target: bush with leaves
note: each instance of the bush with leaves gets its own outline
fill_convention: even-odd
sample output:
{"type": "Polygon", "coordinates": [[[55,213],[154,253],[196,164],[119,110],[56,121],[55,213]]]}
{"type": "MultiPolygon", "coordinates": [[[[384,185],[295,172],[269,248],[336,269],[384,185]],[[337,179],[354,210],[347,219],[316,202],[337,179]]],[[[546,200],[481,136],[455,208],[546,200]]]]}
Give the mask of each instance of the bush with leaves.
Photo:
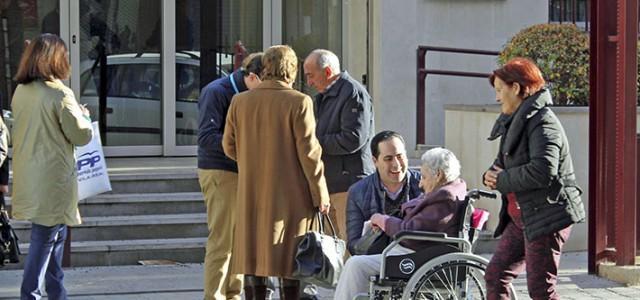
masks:
{"type": "Polygon", "coordinates": [[[553,97],[555,105],[587,105],[589,100],[589,36],[572,24],[538,24],[525,29],[516,34],[505,46],[498,58],[498,62],[501,66],[513,57],[525,57],[534,61],[541,70],[553,97]]]}

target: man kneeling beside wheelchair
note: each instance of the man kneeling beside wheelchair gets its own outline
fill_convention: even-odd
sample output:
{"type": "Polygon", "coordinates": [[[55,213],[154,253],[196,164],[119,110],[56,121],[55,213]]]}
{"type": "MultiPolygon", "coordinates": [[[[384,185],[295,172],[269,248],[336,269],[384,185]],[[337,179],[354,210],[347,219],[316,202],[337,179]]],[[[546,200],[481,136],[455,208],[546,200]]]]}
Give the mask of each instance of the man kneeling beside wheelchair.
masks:
{"type": "MultiPolygon", "coordinates": [[[[349,222],[348,247],[353,256],[348,259],[340,277],[334,299],[352,299],[359,294],[368,292],[370,277],[379,274],[382,261],[382,250],[396,233],[403,231],[422,231],[441,232],[451,236],[457,236],[461,217],[457,215],[465,212],[459,208],[463,205],[467,191],[466,183],[460,178],[460,163],[451,151],[443,148],[434,148],[424,153],[421,159],[421,178],[418,186],[425,192],[415,198],[417,172],[407,171],[408,163],[404,142],[401,136],[395,132],[385,131],[376,135],[372,140],[371,145],[377,172],[353,185],[349,191],[347,218],[349,222]],[[358,245],[364,237],[363,227],[369,226],[365,220],[369,220],[373,231],[380,230],[384,233],[369,247],[372,251],[358,249],[358,245]]],[[[422,249],[434,243],[429,241],[406,240],[391,250],[387,255],[401,255],[411,253],[416,249],[422,249]]]]}

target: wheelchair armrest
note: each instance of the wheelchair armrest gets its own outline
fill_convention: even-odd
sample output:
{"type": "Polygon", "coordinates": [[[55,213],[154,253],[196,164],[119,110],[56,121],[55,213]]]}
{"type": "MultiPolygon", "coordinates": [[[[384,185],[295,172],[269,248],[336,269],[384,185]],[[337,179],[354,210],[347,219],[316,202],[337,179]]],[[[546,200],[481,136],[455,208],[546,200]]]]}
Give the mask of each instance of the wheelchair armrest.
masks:
{"type": "Polygon", "coordinates": [[[427,238],[432,239],[430,238],[441,239],[445,239],[448,237],[446,233],[438,232],[416,231],[400,231],[392,238],[395,240],[418,239],[427,238]]]}

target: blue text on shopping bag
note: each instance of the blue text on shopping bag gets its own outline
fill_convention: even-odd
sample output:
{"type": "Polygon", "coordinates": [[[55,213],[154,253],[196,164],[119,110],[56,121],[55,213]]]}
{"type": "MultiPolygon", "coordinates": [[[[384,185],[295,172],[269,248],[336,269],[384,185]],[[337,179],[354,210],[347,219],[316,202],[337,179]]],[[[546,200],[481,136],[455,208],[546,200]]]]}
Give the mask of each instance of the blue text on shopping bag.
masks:
{"type": "Polygon", "coordinates": [[[79,171],[83,169],[81,168],[88,166],[91,168],[97,163],[100,162],[101,158],[98,152],[99,151],[92,151],[81,155],[77,161],[77,170],[79,171]]]}

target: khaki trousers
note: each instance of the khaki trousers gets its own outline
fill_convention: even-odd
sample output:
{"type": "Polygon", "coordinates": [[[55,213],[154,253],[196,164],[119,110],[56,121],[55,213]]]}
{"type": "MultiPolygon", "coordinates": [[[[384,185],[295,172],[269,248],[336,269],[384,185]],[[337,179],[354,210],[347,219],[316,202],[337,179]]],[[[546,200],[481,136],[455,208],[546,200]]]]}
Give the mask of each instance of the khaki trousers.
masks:
{"type": "Polygon", "coordinates": [[[236,201],[238,177],[236,173],[227,171],[198,169],[199,183],[203,193],[207,211],[207,220],[209,233],[206,248],[204,267],[204,300],[213,299],[217,300],[224,299],[241,299],[240,295],[243,287],[243,275],[229,274],[232,249],[233,245],[233,235],[236,218],[236,201]]]}
{"type": "Polygon", "coordinates": [[[338,237],[346,242],[347,240],[346,214],[347,204],[347,191],[342,193],[338,193],[330,194],[330,206],[331,204],[330,213],[330,217],[333,223],[336,228],[338,237]]]}

